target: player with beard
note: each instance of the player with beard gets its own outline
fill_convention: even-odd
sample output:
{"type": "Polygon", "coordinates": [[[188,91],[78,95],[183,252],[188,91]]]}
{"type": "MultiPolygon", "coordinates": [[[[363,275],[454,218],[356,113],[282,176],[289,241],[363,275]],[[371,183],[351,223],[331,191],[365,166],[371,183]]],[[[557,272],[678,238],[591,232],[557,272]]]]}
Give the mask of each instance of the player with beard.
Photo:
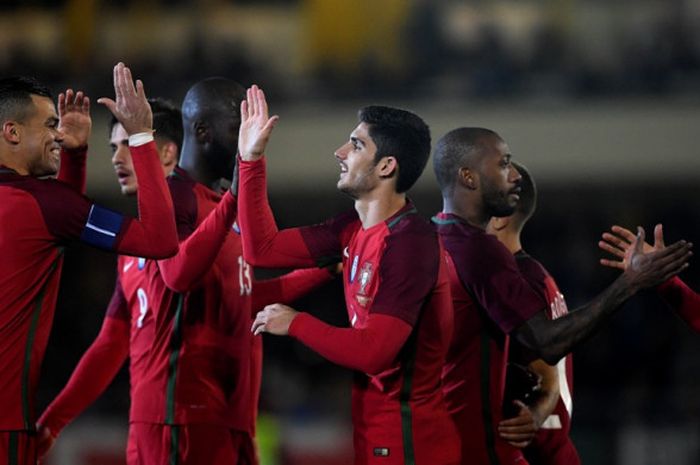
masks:
{"type": "Polygon", "coordinates": [[[254,319],[253,332],[292,336],[332,362],[354,370],[352,400],[355,464],[387,464],[447,465],[459,463],[458,437],[446,411],[440,387],[440,374],[448,343],[444,336],[449,330],[452,319],[445,263],[435,231],[419,215],[405,194],[423,172],[430,150],[430,130],[419,117],[407,111],[381,106],[364,107],[359,113],[359,123],[345,143],[334,152],[340,166],[339,190],[354,198],[355,209],[315,226],[278,230],[266,199],[265,147],[277,117],[269,118],[263,91],[254,86],[243,104],[240,143],[240,219],[245,253],[254,265],[272,267],[312,267],[324,263],[330,258],[342,258],[345,298],[350,328],[331,326],[310,315],[280,304],[269,305],[254,319]]]}
{"type": "MultiPolygon", "coordinates": [[[[542,360],[531,361],[528,368],[540,376],[542,389],[532,404],[528,403],[528,408],[520,408],[521,414],[515,418],[504,420],[499,424],[500,436],[518,447],[525,447],[523,451],[529,463],[533,465],[580,465],[580,459],[570,436],[573,388],[573,365],[572,354],[563,357],[554,368],[542,360]]],[[[513,167],[518,171],[521,177],[519,198],[515,211],[508,217],[492,217],[488,225],[487,232],[495,235],[515,257],[519,270],[532,287],[543,294],[548,304],[547,313],[550,319],[555,319],[565,315],[568,311],[565,299],[553,278],[539,262],[524,251],[521,242],[521,233],[525,225],[535,211],[537,202],[537,190],[533,179],[524,166],[512,162],[513,167]]],[[[517,344],[513,344],[510,349],[509,360],[518,363],[517,344]]],[[[512,381],[506,376],[506,391],[512,381]]]]}
{"type": "Polygon", "coordinates": [[[4,259],[0,274],[0,383],[0,463],[36,463],[35,412],[34,399],[42,360],[50,332],[56,301],[65,245],[77,240],[111,251],[163,258],[173,255],[178,247],[170,197],[159,169],[151,132],[151,114],[141,82],[134,84],[129,69],[120,63],[113,69],[116,100],[100,99],[125,126],[135,154],[135,165],[143,180],[144,188],[138,197],[140,218],[136,220],[95,204],[72,187],[82,188],[80,171],[65,170],[67,182],[39,178],[56,174],[61,146],[75,153],[62,156],[64,160],[73,158],[84,160],[91,124],[88,99],[80,92],[60,96],[58,116],[49,90],[33,80],[22,78],[9,78],[0,80],[0,218],[3,229],[0,239],[0,251],[4,259]]]}
{"type": "MultiPolygon", "coordinates": [[[[43,452],[51,445],[60,431],[104,391],[125,361],[130,356],[131,400],[127,463],[137,465],[170,463],[189,464],[255,464],[254,427],[260,382],[262,354],[259,338],[253,338],[248,330],[255,310],[272,301],[291,301],[332,277],[327,270],[302,271],[271,280],[257,282],[242,257],[240,239],[234,228],[236,213],[235,185],[228,189],[234,170],[236,148],[239,120],[237,108],[244,91],[238,83],[218,77],[197,82],[188,92],[183,104],[185,135],[183,144],[183,119],[179,111],[155,102],[156,134],[162,165],[173,197],[181,245],[177,256],[160,262],[127,256],[119,258],[117,284],[101,332],[83,357],[67,385],[39,420],[43,452]]],[[[139,186],[131,168],[132,159],[123,143],[124,127],[113,121],[110,140],[115,169],[123,194],[137,193],[139,186]]]]}
{"type": "Polygon", "coordinates": [[[459,128],[448,133],[438,141],[434,155],[434,170],[443,195],[443,211],[433,218],[448,255],[454,313],[454,330],[443,373],[444,390],[449,410],[458,428],[462,445],[462,464],[526,464],[520,450],[498,436],[498,424],[503,418],[502,406],[507,358],[512,337],[527,355],[524,361],[540,358],[553,365],[596,330],[605,319],[638,290],[663,282],[686,267],[691,245],[681,241],[661,251],[646,254],[642,252],[643,230],[627,252],[631,265],[614,283],[587,305],[555,320],[549,318],[547,310],[549,306],[542,294],[534,289],[521,273],[512,254],[495,236],[485,233],[490,217],[512,215],[519,199],[521,176],[512,165],[509,147],[497,133],[484,128],[459,128]]]}

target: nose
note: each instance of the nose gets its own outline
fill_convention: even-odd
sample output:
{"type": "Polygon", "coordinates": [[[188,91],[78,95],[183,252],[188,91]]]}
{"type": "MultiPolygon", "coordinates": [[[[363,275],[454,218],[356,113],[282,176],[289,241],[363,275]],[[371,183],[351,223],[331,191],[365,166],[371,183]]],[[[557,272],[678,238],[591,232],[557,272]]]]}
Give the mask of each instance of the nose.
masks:
{"type": "Polygon", "coordinates": [[[518,183],[521,181],[522,177],[518,170],[517,170],[515,166],[511,165],[510,177],[510,181],[513,183],[518,183]]]}
{"type": "Polygon", "coordinates": [[[335,150],[334,155],[337,159],[341,161],[346,159],[347,158],[349,143],[346,143],[341,146],[335,150]]]}
{"type": "Polygon", "coordinates": [[[124,144],[119,144],[114,151],[113,155],[111,160],[113,165],[123,164],[124,162],[124,150],[129,150],[122,145],[124,144]]]}

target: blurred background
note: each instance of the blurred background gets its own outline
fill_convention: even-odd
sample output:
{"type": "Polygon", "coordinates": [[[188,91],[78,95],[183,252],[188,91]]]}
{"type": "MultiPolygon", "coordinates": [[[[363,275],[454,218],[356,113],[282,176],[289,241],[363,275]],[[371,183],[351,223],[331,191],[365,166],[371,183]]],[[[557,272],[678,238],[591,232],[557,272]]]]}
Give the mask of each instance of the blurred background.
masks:
{"type": "MultiPolygon", "coordinates": [[[[700,0],[199,0],[149,0],[110,2],[95,0],[3,0],[0,15],[0,75],[31,74],[49,84],[56,93],[69,86],[86,90],[91,97],[111,96],[112,65],[123,60],[145,84],[147,93],[180,103],[188,87],[201,78],[220,75],[265,88],[273,111],[281,116],[268,152],[271,203],[281,226],[306,225],[353,206],[335,190],[338,168],[332,154],[356,124],[356,109],[373,102],[413,109],[431,125],[434,140],[456,126],[485,126],[504,136],[517,160],[529,167],[540,188],[540,207],[526,230],[524,246],[555,276],[572,310],[590,299],[617,275],[598,265],[597,239],[612,224],[650,228],[662,221],[669,242],[682,238],[700,242],[700,159],[696,140],[700,127],[700,0]]],[[[600,332],[575,351],[573,437],[585,465],[700,464],[700,339],[651,291],[634,298],[600,332]]],[[[326,362],[294,341],[265,336],[265,373],[261,406],[260,439],[264,465],[351,464],[350,373],[326,362]]],[[[97,333],[114,283],[114,256],[77,246],[67,254],[54,329],[43,368],[40,408],[46,406],[65,384],[79,358],[97,333]]],[[[124,369],[108,392],[61,435],[50,461],[51,465],[123,464],[128,405],[128,377],[124,369]]],[[[109,206],[134,213],[133,199],[122,199],[111,168],[106,110],[94,105],[88,193],[109,206]]],[[[296,305],[338,325],[347,325],[340,283],[331,284],[296,305]]],[[[430,166],[410,195],[426,218],[439,210],[442,204],[430,166]]],[[[693,262],[683,278],[700,289],[699,267],[693,262]]]]}

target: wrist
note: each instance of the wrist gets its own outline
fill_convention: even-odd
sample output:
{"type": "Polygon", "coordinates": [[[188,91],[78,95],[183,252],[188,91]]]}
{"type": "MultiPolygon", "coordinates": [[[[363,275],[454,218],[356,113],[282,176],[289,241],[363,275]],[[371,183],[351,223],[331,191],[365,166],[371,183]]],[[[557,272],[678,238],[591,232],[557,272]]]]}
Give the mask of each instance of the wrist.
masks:
{"type": "Polygon", "coordinates": [[[154,140],[153,131],[148,130],[146,131],[136,132],[129,135],[128,141],[130,147],[134,147],[146,144],[154,140]]]}
{"type": "Polygon", "coordinates": [[[251,162],[256,161],[260,159],[264,156],[264,152],[256,153],[251,152],[247,153],[241,153],[240,158],[244,161],[251,162]]]}

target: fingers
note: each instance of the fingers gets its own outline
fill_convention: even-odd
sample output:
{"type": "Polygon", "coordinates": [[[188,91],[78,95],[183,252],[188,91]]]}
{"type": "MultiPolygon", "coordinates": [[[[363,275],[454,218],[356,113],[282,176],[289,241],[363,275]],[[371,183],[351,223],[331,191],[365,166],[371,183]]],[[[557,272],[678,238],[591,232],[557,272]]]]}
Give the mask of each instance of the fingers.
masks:
{"type": "Polygon", "coordinates": [[[241,121],[243,122],[247,121],[249,117],[248,114],[248,105],[247,100],[243,100],[241,103],[240,112],[241,110],[241,121]]]}
{"type": "Polygon", "coordinates": [[[123,75],[122,71],[124,66],[124,64],[120,62],[114,67],[113,74],[113,80],[115,92],[115,97],[116,101],[120,101],[124,98],[123,91],[123,75]]]}
{"type": "Polygon", "coordinates": [[[101,104],[108,108],[110,112],[116,116],[117,116],[116,106],[116,102],[113,100],[109,98],[104,97],[99,99],[98,98],[97,103],[101,104]]]}
{"type": "Polygon", "coordinates": [[[634,239],[635,235],[633,232],[623,227],[617,225],[613,225],[611,228],[612,232],[624,239],[629,243],[634,239]]]}
{"type": "Polygon", "coordinates": [[[599,261],[601,265],[608,267],[619,269],[624,271],[626,267],[624,263],[620,261],[616,261],[602,258],[599,261]]]}
{"type": "Polygon", "coordinates": [[[665,247],[663,235],[663,227],[661,224],[657,224],[654,229],[654,247],[657,251],[658,250],[665,247]]]}
{"type": "Polygon", "coordinates": [[[631,243],[631,247],[638,253],[642,253],[643,247],[645,240],[645,229],[638,225],[637,230],[637,235],[631,243]]]}
{"type": "Polygon", "coordinates": [[[631,240],[627,241],[627,240],[613,234],[606,232],[604,232],[602,236],[603,240],[609,244],[609,245],[617,247],[622,253],[624,256],[624,252],[629,246],[631,241],[634,240],[635,236],[632,236],[631,240]]]}
{"type": "Polygon", "coordinates": [[[140,79],[136,79],[136,94],[141,98],[145,100],[147,99],[146,96],[144,87],[143,83],[140,79]]]}
{"type": "Polygon", "coordinates": [[[66,95],[70,90],[70,89],[66,91],[66,94],[62,93],[59,94],[58,99],[58,112],[59,118],[61,117],[65,114],[66,110],[66,95]]]}
{"type": "Polygon", "coordinates": [[[263,133],[264,132],[272,131],[276,124],[279,119],[279,116],[275,115],[269,119],[263,129],[263,133]]]}
{"type": "Polygon", "coordinates": [[[615,246],[610,243],[611,241],[607,238],[605,234],[603,236],[605,240],[598,241],[599,248],[619,258],[623,259],[625,255],[625,250],[615,246]]]}

